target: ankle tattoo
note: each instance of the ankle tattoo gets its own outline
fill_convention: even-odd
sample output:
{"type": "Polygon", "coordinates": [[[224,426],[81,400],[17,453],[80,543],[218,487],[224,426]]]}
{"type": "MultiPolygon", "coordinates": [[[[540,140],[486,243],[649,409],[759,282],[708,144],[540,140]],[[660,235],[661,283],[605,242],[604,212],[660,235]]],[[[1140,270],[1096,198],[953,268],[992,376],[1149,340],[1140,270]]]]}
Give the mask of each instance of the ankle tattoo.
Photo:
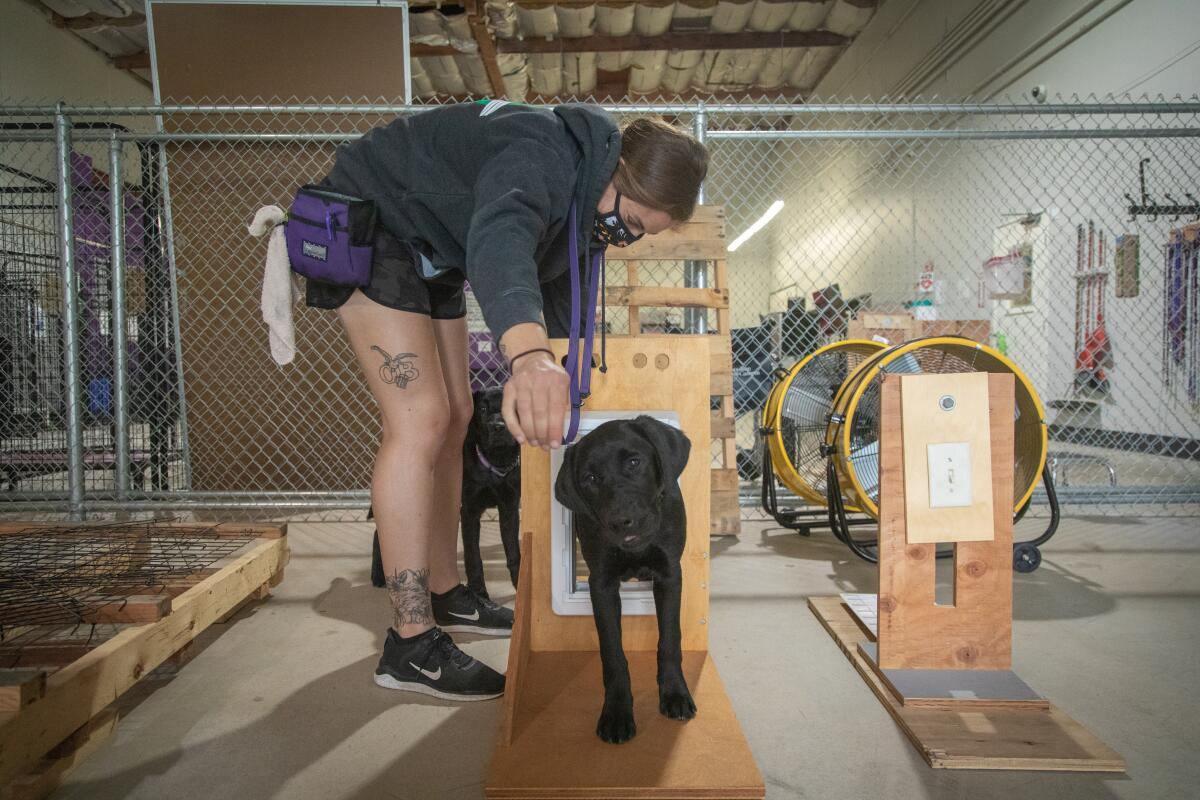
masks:
{"type": "Polygon", "coordinates": [[[405,624],[433,624],[429,590],[429,569],[417,570],[404,569],[394,572],[386,577],[386,585],[393,608],[394,616],[394,627],[398,628],[405,624]]]}

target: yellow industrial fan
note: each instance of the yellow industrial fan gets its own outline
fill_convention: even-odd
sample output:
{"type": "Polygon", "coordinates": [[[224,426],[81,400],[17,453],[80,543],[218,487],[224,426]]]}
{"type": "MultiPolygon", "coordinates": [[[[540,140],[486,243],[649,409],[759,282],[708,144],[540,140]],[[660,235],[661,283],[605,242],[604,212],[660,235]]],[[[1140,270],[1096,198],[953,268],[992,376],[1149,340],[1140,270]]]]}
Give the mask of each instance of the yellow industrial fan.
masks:
{"type": "Polygon", "coordinates": [[[874,523],[878,519],[880,390],[882,375],[889,373],[1007,372],[1014,375],[1016,387],[1014,489],[1014,514],[1018,520],[1027,508],[1039,478],[1044,481],[1051,510],[1050,523],[1041,537],[1014,545],[1014,568],[1024,573],[1036,569],[1041,559],[1038,547],[1052,536],[1058,525],[1058,502],[1045,469],[1048,442],[1044,411],[1033,385],[1014,363],[991,347],[961,337],[930,337],[886,348],[874,342],[846,341],[822,348],[794,367],[772,390],[764,414],[762,431],[770,458],[764,456],[763,507],[782,525],[807,531],[821,522],[800,522],[800,518],[826,517],[836,536],[863,558],[874,561],[873,540],[857,541],[850,536],[849,526],[874,523]],[[775,496],[774,476],[808,504],[828,506],[825,511],[781,510],[775,496]],[[833,388],[834,378],[845,378],[833,388]]]}
{"type": "Polygon", "coordinates": [[[835,397],[846,379],[862,364],[887,346],[871,340],[845,340],[823,346],[798,362],[774,386],[767,400],[762,419],[762,429],[770,461],[764,460],[764,468],[776,475],[781,483],[809,504],[823,505],[826,501],[825,433],[835,397]]]}
{"type": "Polygon", "coordinates": [[[935,337],[916,340],[887,349],[864,362],[844,384],[835,399],[825,436],[825,443],[834,463],[847,510],[860,508],[873,517],[878,517],[879,463],[879,397],[882,375],[889,373],[909,374],[981,372],[1014,374],[1016,390],[1014,512],[1019,511],[1029,499],[1045,466],[1048,439],[1043,407],[1030,381],[1016,365],[996,350],[971,340],[955,337],[935,337]]]}

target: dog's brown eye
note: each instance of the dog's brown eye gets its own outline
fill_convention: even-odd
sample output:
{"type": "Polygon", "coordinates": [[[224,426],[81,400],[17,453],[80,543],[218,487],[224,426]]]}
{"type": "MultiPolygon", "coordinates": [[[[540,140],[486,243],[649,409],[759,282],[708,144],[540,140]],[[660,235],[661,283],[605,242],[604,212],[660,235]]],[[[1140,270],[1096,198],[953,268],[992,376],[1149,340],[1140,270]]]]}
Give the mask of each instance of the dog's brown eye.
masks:
{"type": "Polygon", "coordinates": [[[598,482],[598,476],[593,473],[589,473],[584,476],[584,481],[589,484],[598,482]]]}
{"type": "Polygon", "coordinates": [[[638,467],[641,463],[641,459],[637,457],[633,457],[628,460],[628,465],[631,467],[638,467]]]}

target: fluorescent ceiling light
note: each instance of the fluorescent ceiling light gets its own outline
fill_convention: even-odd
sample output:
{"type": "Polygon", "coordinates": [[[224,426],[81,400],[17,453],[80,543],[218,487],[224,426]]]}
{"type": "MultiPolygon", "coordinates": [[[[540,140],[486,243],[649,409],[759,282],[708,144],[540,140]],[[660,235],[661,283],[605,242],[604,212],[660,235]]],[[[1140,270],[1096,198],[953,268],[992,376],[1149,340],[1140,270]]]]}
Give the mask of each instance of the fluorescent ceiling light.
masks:
{"type": "Polygon", "coordinates": [[[736,251],[739,247],[765,226],[780,212],[784,205],[783,200],[776,200],[762,216],[732,242],[727,248],[728,252],[736,251]]]}

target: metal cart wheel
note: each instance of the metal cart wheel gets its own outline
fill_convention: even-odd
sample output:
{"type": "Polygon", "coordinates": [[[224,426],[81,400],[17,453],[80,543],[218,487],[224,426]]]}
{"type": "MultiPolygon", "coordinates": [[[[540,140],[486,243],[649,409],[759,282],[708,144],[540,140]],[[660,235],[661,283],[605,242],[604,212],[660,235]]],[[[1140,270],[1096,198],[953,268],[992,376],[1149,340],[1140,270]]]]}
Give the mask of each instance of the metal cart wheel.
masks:
{"type": "Polygon", "coordinates": [[[1040,550],[1036,545],[1029,543],[1019,543],[1013,546],[1013,570],[1019,573],[1026,574],[1034,572],[1040,565],[1042,558],[1040,550]]]}

